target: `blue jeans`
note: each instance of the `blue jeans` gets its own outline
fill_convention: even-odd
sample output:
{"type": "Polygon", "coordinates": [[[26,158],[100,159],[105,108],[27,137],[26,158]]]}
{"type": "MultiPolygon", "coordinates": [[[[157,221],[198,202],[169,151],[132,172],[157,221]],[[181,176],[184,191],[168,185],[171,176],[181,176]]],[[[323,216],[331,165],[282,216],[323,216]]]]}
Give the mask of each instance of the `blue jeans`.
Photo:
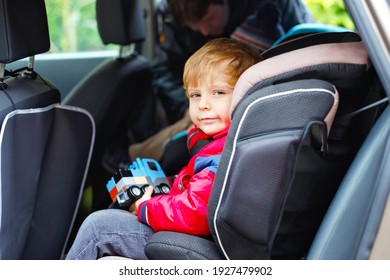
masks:
{"type": "Polygon", "coordinates": [[[133,259],[147,259],[144,250],[146,244],[149,238],[154,232],[150,227],[139,222],[136,216],[127,211],[116,209],[108,209],[95,212],[89,215],[82,224],[78,232],[74,242],[65,259],[76,260],[91,260],[100,258],[106,255],[121,256],[133,259]]]}

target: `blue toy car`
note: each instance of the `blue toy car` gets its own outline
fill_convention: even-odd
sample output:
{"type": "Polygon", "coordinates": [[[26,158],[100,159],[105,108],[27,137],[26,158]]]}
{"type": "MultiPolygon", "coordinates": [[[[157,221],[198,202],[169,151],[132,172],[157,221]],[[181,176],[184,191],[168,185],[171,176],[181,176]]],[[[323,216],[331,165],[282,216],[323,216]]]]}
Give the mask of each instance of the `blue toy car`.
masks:
{"type": "Polygon", "coordinates": [[[144,194],[146,187],[150,185],[154,187],[153,195],[168,194],[171,188],[170,184],[161,167],[156,160],[145,158],[138,158],[126,169],[121,169],[108,181],[106,186],[111,198],[113,202],[117,202],[121,208],[127,208],[144,194]]]}

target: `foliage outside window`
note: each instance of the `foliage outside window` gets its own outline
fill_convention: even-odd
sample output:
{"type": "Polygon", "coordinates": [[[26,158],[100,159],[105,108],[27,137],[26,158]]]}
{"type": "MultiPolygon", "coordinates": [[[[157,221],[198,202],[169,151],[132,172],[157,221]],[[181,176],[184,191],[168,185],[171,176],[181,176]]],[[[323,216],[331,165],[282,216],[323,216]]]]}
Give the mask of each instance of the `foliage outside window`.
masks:
{"type": "Polygon", "coordinates": [[[106,48],[102,42],[98,33],[96,21],[95,0],[45,0],[48,17],[49,30],[51,41],[51,47],[50,52],[67,52],[90,51],[101,50],[106,48]]]}
{"type": "Polygon", "coordinates": [[[343,0],[302,0],[308,6],[316,20],[321,23],[334,25],[341,26],[353,30],[355,28],[352,20],[348,14],[345,7],[343,0]]]}

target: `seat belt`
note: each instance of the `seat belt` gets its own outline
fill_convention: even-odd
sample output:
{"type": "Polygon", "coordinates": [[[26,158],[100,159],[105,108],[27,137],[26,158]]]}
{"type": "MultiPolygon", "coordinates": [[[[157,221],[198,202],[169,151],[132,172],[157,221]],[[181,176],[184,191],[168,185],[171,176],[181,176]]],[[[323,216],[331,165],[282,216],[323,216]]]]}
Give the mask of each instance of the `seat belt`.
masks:
{"type": "Polygon", "coordinates": [[[335,120],[335,123],[339,123],[351,118],[355,116],[372,108],[376,107],[389,101],[389,99],[390,98],[386,97],[375,102],[361,108],[345,115],[335,120]]]}

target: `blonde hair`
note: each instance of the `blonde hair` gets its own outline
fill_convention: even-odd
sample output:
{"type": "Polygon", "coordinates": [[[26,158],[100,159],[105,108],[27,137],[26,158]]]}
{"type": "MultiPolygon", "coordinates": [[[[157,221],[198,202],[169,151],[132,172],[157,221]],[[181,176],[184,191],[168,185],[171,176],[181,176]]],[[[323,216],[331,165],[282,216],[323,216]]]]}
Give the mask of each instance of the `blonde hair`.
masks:
{"type": "Polygon", "coordinates": [[[189,86],[197,86],[199,80],[212,77],[212,75],[221,72],[232,78],[228,83],[233,89],[241,74],[248,68],[253,65],[262,60],[262,58],[259,51],[246,43],[226,38],[220,38],[209,41],[205,44],[188,59],[184,67],[183,82],[183,86],[186,92],[189,86]],[[225,68],[221,69],[221,67],[227,65],[225,68]]]}

